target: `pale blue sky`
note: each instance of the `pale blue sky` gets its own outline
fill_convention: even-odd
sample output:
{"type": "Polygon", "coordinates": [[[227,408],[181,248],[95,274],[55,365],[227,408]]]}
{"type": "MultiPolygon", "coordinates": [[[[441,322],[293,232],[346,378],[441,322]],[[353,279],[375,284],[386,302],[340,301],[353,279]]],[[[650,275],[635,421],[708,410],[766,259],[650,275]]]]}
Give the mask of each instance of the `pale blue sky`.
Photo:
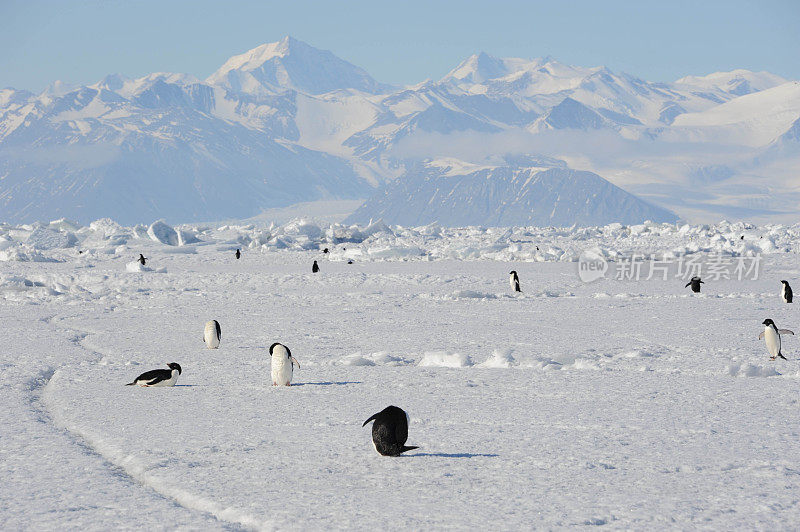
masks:
{"type": "Polygon", "coordinates": [[[56,79],[77,83],[91,83],[114,71],[133,77],[157,71],[187,72],[204,79],[229,57],[266,42],[276,41],[288,34],[333,53],[363,68],[380,81],[401,84],[415,83],[427,78],[438,79],[468,55],[482,50],[496,56],[540,57],[549,55],[560,61],[583,66],[603,65],[653,81],[671,81],[685,75],[740,68],[767,70],[791,79],[800,79],[800,0],[724,1],[566,1],[532,2],[492,1],[348,1],[218,2],[203,0],[80,1],[0,0],[0,86],[39,91],[56,79]]]}

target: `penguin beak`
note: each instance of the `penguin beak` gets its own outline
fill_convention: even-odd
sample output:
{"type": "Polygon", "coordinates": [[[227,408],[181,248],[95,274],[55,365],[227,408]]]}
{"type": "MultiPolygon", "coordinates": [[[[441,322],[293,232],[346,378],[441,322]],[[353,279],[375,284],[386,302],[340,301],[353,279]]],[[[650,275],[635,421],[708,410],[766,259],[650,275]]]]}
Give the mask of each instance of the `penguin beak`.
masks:
{"type": "Polygon", "coordinates": [[[300,367],[299,362],[294,358],[296,357],[291,356],[290,357],[294,364],[296,364],[299,369],[300,367]]]}

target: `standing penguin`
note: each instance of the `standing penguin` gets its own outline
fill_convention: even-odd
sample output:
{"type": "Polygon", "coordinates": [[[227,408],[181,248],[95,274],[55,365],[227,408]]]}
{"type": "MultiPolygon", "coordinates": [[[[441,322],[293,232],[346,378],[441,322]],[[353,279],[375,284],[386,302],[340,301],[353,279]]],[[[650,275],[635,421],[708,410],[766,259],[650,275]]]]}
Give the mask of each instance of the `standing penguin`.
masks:
{"type": "Polygon", "coordinates": [[[316,260],[313,261],[312,269],[312,273],[316,273],[319,272],[319,268],[318,264],[316,260]]]}
{"type": "Polygon", "coordinates": [[[240,259],[241,255],[240,250],[237,248],[236,250],[235,257],[237,260],[240,259]]]}
{"type": "Polygon", "coordinates": [[[516,292],[521,292],[520,284],[517,272],[513,269],[510,273],[510,284],[512,289],[516,292]]]}
{"type": "Polygon", "coordinates": [[[790,286],[786,280],[781,280],[782,285],[781,296],[785,303],[792,303],[793,294],[792,290],[790,286]]]}
{"type": "Polygon", "coordinates": [[[408,435],[408,426],[409,422],[407,413],[400,408],[395,406],[389,406],[380,412],[373,415],[363,423],[362,427],[374,420],[372,431],[372,436],[374,447],[379,454],[386,456],[398,456],[404,452],[419,448],[416,446],[405,446],[408,435]]]}
{"type": "Polygon", "coordinates": [[[142,387],[161,387],[174,386],[178,377],[181,373],[181,366],[176,363],[170,363],[166,365],[170,368],[169,370],[159,369],[148,371],[138,376],[133,382],[126,384],[127,386],[138,385],[142,387]]]}
{"type": "Polygon", "coordinates": [[[299,363],[292,355],[289,349],[285,346],[279,343],[273,343],[269,349],[271,356],[271,375],[273,386],[290,386],[293,373],[293,365],[297,364],[298,368],[300,367],[299,363]]]}
{"type": "Polygon", "coordinates": [[[140,262],[140,264],[144,266],[146,264],[146,260],[147,260],[141,253],[138,259],[138,262],[140,262]]]}
{"type": "Polygon", "coordinates": [[[700,284],[704,284],[700,277],[695,276],[691,278],[691,280],[684,286],[688,288],[691,284],[691,290],[696,293],[699,293],[701,289],[700,284]]]}
{"type": "Polygon", "coordinates": [[[221,338],[221,327],[217,320],[210,320],[205,325],[203,339],[208,349],[216,349],[219,347],[221,338]]]}
{"type": "Polygon", "coordinates": [[[765,319],[762,323],[765,327],[761,334],[759,335],[759,339],[764,339],[769,353],[771,355],[770,360],[774,360],[779,357],[785,360],[787,359],[781,354],[781,334],[788,334],[795,335],[792,331],[785,329],[777,329],[772,319],[765,319]]]}

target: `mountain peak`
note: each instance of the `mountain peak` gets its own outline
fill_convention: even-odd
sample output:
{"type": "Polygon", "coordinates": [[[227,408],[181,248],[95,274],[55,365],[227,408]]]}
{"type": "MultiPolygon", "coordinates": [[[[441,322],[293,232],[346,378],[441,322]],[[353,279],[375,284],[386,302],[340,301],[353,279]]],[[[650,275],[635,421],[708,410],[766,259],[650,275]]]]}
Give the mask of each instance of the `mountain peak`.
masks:
{"type": "Polygon", "coordinates": [[[390,87],[378,83],[360,68],[335,56],[332,52],[316,48],[304,42],[287,35],[279,41],[260,45],[244,53],[231,57],[214,73],[206,81],[211,84],[220,85],[238,92],[252,93],[258,95],[282,92],[291,89],[310,94],[321,94],[341,89],[354,89],[374,94],[386,91],[390,87]]]}
{"type": "Polygon", "coordinates": [[[481,51],[477,54],[473,54],[463,61],[454,69],[445,76],[445,80],[451,79],[476,83],[480,83],[492,79],[504,76],[509,72],[503,60],[481,51]]]}

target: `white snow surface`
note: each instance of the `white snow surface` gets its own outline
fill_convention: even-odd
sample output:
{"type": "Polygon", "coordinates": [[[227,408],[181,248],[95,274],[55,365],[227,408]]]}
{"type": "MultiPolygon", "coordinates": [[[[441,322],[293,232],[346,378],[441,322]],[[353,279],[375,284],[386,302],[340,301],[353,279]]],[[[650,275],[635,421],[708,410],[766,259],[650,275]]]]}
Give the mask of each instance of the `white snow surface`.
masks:
{"type": "Polygon", "coordinates": [[[608,525],[615,529],[796,529],[800,524],[798,384],[800,380],[797,339],[785,338],[786,361],[771,361],[758,335],[767,316],[782,328],[796,328],[797,310],[779,300],[781,278],[799,285],[800,226],[617,224],[592,228],[414,228],[325,224],[306,219],[277,226],[215,224],[159,228],[154,234],[187,234],[196,240],[191,246],[152,240],[148,226],[125,227],[105,219],[83,227],[68,221],[20,226],[0,224],[0,242],[20,256],[34,251],[47,261],[13,260],[0,261],[0,314],[4,335],[0,353],[1,529],[173,530],[454,529],[486,527],[509,530],[608,525]],[[701,294],[691,294],[681,280],[580,282],[574,260],[587,248],[613,261],[628,254],[763,255],[758,280],[706,280],[701,294]],[[392,403],[410,413],[409,444],[421,447],[395,459],[375,454],[364,420],[392,403]],[[271,387],[269,347],[281,341],[300,362],[290,387],[271,387]],[[123,384],[172,361],[184,369],[176,387],[146,389],[123,384]],[[210,318],[219,320],[226,338],[217,350],[204,349],[203,326],[210,318]],[[518,270],[525,292],[513,295],[506,281],[510,269],[518,270]],[[141,252],[154,272],[125,270],[141,252]],[[311,274],[311,261],[318,260],[322,271],[311,274]]]}

